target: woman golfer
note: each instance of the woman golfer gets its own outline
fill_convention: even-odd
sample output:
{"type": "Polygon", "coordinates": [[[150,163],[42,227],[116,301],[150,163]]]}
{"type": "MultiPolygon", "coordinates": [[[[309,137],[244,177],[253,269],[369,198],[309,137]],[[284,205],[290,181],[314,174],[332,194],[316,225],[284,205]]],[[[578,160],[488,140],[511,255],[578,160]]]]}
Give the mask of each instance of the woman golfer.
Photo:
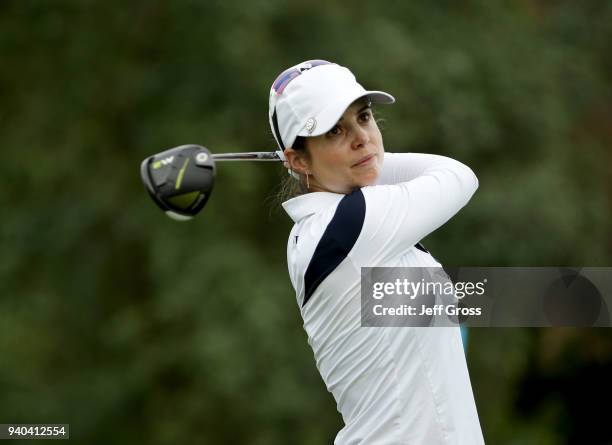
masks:
{"type": "Polygon", "coordinates": [[[300,190],[297,196],[283,203],[283,207],[295,223],[289,237],[287,254],[289,272],[310,344],[323,380],[334,397],[345,424],[336,437],[335,444],[476,445],[484,443],[470,382],[458,327],[426,328],[361,327],[360,268],[377,266],[442,267],[418,242],[445,223],[465,205],[478,187],[478,180],[470,168],[452,159],[436,155],[414,153],[400,154],[385,153],[381,134],[371,111],[371,103],[391,104],[395,98],[381,91],[366,91],[347,68],[320,59],[301,63],[281,73],[272,86],[270,93],[269,118],[272,131],[300,190]]]}

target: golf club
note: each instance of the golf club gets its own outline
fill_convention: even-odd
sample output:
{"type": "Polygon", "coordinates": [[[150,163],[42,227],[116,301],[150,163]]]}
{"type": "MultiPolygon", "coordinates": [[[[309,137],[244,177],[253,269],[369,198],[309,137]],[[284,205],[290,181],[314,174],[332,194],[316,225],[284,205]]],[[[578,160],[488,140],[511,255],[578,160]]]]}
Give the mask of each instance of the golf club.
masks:
{"type": "Polygon", "coordinates": [[[281,158],[277,152],[254,152],[213,154],[205,147],[191,144],[179,146],[159,153],[142,160],[140,172],[141,178],[149,194],[156,204],[171,218],[180,221],[190,220],[202,210],[212,193],[216,170],[215,163],[219,161],[271,161],[282,162],[281,158]]]}

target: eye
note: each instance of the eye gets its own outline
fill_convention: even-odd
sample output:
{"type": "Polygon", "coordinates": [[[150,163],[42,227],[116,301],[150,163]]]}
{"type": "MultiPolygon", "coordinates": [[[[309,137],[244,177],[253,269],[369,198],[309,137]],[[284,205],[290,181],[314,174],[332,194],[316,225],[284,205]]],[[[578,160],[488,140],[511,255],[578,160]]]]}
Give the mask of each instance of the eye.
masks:
{"type": "Polygon", "coordinates": [[[340,134],[341,132],[340,126],[336,125],[330,129],[327,133],[328,136],[336,136],[340,134]]]}
{"type": "Polygon", "coordinates": [[[363,111],[359,116],[359,120],[363,122],[368,122],[372,116],[371,114],[371,110],[368,109],[368,110],[363,111]]]}

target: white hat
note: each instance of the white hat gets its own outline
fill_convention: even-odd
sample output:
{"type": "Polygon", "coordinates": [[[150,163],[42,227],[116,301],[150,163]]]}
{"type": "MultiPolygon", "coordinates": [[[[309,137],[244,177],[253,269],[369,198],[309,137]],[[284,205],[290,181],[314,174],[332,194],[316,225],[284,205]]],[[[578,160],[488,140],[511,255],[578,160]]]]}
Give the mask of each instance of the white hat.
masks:
{"type": "Polygon", "coordinates": [[[297,136],[311,137],[321,135],[333,128],[346,110],[356,100],[365,96],[373,103],[389,104],[395,102],[394,96],[381,91],[367,91],[358,82],[350,70],[337,64],[321,60],[314,60],[301,63],[286,70],[277,77],[270,90],[269,107],[269,121],[274,136],[281,150],[292,146],[297,136]]]}

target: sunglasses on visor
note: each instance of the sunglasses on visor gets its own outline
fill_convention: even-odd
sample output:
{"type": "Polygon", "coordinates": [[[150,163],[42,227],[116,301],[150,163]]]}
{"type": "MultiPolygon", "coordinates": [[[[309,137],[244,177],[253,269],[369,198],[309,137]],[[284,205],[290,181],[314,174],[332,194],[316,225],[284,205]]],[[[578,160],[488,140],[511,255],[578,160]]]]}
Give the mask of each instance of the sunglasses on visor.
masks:
{"type": "Polygon", "coordinates": [[[273,84],[272,88],[277,95],[281,94],[289,83],[294,79],[304,72],[308,70],[317,66],[332,64],[333,63],[323,60],[311,60],[306,62],[302,63],[300,67],[296,67],[290,68],[281,73],[276,79],[273,84]]]}
{"type": "MultiPolygon", "coordinates": [[[[281,73],[272,84],[272,89],[276,95],[282,94],[284,90],[290,82],[304,72],[312,68],[323,65],[328,65],[334,63],[324,60],[311,60],[301,64],[297,67],[289,68],[281,73]]],[[[273,110],[272,121],[276,139],[281,149],[284,150],[285,148],[281,138],[277,120],[276,109],[273,110]]]]}

